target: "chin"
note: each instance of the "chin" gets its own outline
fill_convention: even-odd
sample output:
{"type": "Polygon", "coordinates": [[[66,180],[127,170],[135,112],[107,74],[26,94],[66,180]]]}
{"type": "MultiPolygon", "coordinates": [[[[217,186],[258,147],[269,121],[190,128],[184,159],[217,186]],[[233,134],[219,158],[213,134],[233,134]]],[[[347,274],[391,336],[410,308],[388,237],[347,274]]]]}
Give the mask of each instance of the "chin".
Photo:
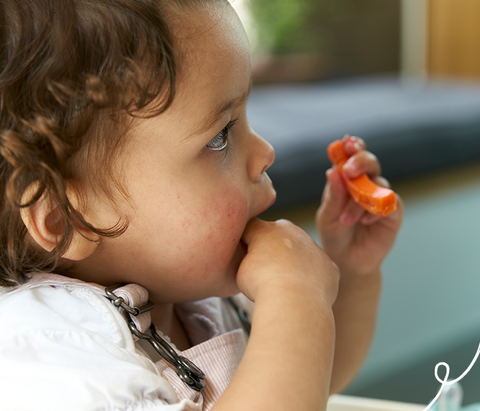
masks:
{"type": "Polygon", "coordinates": [[[232,296],[241,293],[237,285],[236,280],[237,273],[239,266],[246,254],[242,247],[238,247],[233,259],[232,260],[230,266],[226,270],[224,278],[222,282],[223,284],[217,292],[215,296],[223,298],[232,296]]]}

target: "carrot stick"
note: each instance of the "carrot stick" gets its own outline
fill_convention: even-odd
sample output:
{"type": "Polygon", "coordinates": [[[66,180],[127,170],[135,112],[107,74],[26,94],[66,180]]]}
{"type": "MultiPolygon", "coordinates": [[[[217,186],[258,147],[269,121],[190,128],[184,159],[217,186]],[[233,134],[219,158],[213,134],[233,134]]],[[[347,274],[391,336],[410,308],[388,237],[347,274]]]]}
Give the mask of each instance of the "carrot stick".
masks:
{"type": "Polygon", "coordinates": [[[342,141],[336,140],[327,147],[327,153],[331,162],[340,172],[346,184],[348,190],[354,201],[369,212],[376,215],[385,216],[396,210],[396,198],[395,194],[392,190],[378,186],[370,180],[365,173],[360,176],[353,179],[347,178],[343,172],[343,166],[350,156],[344,150],[342,141]]]}

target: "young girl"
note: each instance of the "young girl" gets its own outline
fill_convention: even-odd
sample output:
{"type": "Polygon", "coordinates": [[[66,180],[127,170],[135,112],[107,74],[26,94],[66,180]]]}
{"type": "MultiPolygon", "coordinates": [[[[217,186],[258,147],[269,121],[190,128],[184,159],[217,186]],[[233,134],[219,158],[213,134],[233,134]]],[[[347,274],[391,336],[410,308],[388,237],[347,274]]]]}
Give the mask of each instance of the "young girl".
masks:
{"type": "MultiPolygon", "coordinates": [[[[323,410],[330,393],[342,390],[356,374],[370,345],[380,287],[380,266],[400,226],[401,210],[383,219],[368,214],[350,200],[337,170],[327,171],[328,181],[317,223],[325,252],[303,231],[287,221],[265,222],[255,218],[273,204],[276,194],[266,172],[274,160],[273,148],[250,128],[245,112],[251,81],[248,43],[242,26],[228,1],[222,0],[1,0],[1,140],[1,180],[0,409],[5,410],[323,410]],[[243,312],[224,298],[240,293],[255,302],[248,344],[239,319],[243,312]]],[[[344,147],[353,156],[345,170],[351,178],[365,171],[379,182],[380,166],[359,138],[345,138],[344,147]]]]}

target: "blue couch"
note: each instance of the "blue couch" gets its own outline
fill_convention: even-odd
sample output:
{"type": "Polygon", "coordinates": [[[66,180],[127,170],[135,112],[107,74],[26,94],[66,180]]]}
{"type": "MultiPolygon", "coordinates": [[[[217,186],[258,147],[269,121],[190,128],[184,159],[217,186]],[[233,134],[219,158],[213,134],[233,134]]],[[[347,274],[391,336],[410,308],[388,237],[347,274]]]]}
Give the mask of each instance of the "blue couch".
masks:
{"type": "Polygon", "coordinates": [[[369,150],[377,155],[382,165],[384,176],[391,180],[447,167],[452,165],[480,159],[480,84],[445,81],[406,81],[397,77],[385,76],[331,81],[311,84],[254,86],[247,108],[249,120],[254,129],[275,147],[276,159],[269,172],[279,195],[274,209],[281,209],[319,200],[325,181],[325,171],[330,165],[326,153],[326,147],[332,141],[342,137],[346,133],[362,137],[366,142],[369,150]]]}

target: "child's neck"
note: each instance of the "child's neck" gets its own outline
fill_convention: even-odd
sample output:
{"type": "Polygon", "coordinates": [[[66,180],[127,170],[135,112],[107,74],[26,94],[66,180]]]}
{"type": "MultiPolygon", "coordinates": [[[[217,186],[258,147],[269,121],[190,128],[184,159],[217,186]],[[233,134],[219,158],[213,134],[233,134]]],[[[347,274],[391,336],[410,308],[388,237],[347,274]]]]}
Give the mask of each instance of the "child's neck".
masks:
{"type": "Polygon", "coordinates": [[[157,305],[157,303],[155,309],[151,311],[152,322],[162,333],[170,338],[172,343],[181,351],[183,351],[191,347],[191,344],[188,336],[183,326],[175,312],[174,304],[169,304],[157,305]]]}

